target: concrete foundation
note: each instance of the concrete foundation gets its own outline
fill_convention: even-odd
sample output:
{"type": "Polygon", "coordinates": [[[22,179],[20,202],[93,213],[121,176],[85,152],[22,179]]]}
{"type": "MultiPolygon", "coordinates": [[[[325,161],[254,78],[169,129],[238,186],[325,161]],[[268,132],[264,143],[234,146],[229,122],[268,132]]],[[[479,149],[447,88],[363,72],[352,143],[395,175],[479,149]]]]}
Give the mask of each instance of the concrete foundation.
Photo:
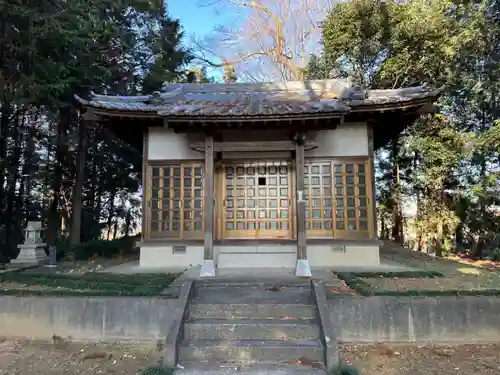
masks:
{"type": "MultiPolygon", "coordinates": [[[[232,268],[295,268],[297,263],[296,244],[292,241],[272,243],[268,242],[260,243],[254,241],[247,244],[242,241],[238,243],[218,245],[214,245],[214,265],[217,269],[232,268]]],[[[380,265],[379,243],[375,241],[356,242],[326,241],[308,243],[308,261],[310,267],[375,267],[380,265]]],[[[185,252],[181,253],[174,253],[173,248],[177,243],[142,243],[140,247],[140,266],[147,268],[159,267],[182,268],[203,265],[204,251],[203,244],[187,244],[185,252]]]]}

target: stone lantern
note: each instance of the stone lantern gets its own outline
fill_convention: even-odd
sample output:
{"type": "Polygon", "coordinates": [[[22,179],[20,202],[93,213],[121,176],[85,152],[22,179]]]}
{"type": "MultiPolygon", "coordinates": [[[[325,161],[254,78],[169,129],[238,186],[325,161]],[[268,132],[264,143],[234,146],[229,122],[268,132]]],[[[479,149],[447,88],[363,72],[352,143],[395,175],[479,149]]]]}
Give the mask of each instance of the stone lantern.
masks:
{"type": "Polygon", "coordinates": [[[16,259],[12,259],[10,263],[21,264],[38,264],[42,262],[46,259],[45,249],[46,245],[42,240],[41,234],[43,229],[42,227],[42,223],[38,221],[29,221],[25,230],[25,239],[24,244],[19,244],[18,247],[20,251],[16,259]]]}

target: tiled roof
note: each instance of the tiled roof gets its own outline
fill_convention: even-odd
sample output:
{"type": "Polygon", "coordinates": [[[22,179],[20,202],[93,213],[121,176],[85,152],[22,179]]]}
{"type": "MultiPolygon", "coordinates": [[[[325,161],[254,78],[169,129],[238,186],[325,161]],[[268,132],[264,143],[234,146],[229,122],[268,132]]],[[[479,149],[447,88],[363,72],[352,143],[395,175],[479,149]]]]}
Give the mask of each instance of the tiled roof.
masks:
{"type": "Polygon", "coordinates": [[[272,83],[260,84],[165,84],[160,92],[144,96],[109,96],[92,94],[89,100],[75,96],[80,103],[87,106],[110,111],[145,112],[167,117],[238,117],[294,115],[305,114],[334,113],[342,114],[365,106],[406,105],[413,101],[428,98],[432,101],[442,89],[432,89],[427,86],[423,86],[393,90],[365,90],[351,85],[349,80],[319,80],[317,81],[272,83]]]}

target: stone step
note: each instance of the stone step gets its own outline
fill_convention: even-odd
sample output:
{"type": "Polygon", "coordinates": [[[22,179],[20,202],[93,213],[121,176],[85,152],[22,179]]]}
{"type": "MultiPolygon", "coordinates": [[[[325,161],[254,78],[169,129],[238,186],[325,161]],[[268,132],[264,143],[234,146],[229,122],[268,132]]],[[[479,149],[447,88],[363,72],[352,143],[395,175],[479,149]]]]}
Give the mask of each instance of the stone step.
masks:
{"type": "Polygon", "coordinates": [[[314,304],[315,301],[309,288],[302,288],[290,286],[288,287],[280,287],[277,289],[269,289],[265,286],[242,286],[240,287],[199,287],[196,289],[193,301],[201,303],[274,303],[297,304],[314,304]]]}
{"type": "Polygon", "coordinates": [[[320,336],[320,329],[315,320],[279,320],[245,319],[197,319],[188,321],[184,325],[184,337],[187,339],[252,339],[275,340],[289,340],[318,339],[320,336]]]}
{"type": "Polygon", "coordinates": [[[243,340],[186,340],[182,342],[179,348],[179,362],[182,366],[183,363],[218,362],[229,361],[242,364],[268,362],[293,362],[305,357],[309,360],[320,362],[324,360],[323,344],[318,340],[299,340],[295,341],[275,340],[241,339],[243,340]]]}
{"type": "Polygon", "coordinates": [[[211,363],[191,365],[192,364],[187,364],[182,368],[174,369],[174,375],[231,375],[235,374],[240,375],[326,375],[325,369],[308,366],[292,364],[268,363],[251,364],[247,365],[231,364],[226,362],[224,363],[211,363]]]}
{"type": "Polygon", "coordinates": [[[267,287],[270,286],[289,286],[305,288],[310,288],[310,281],[296,278],[278,279],[273,278],[272,280],[255,281],[255,278],[246,279],[244,278],[238,279],[232,278],[228,280],[206,279],[196,280],[195,286],[202,287],[239,287],[243,286],[247,287],[258,286],[262,287],[263,286],[267,287]]]}
{"type": "Polygon", "coordinates": [[[248,304],[248,303],[233,304],[225,303],[206,303],[208,304],[191,302],[188,307],[189,315],[189,319],[272,319],[284,320],[288,319],[292,320],[297,319],[316,319],[317,315],[317,309],[314,305],[304,304],[261,303],[248,304]]]}

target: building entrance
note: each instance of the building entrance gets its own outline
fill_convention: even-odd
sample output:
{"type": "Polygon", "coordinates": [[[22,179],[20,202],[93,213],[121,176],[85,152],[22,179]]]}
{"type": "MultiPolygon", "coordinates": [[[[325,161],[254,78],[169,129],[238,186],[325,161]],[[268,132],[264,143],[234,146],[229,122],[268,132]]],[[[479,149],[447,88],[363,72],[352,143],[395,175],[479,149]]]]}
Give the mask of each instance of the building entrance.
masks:
{"type": "Polygon", "coordinates": [[[229,163],[223,165],[223,191],[224,195],[222,211],[223,215],[223,238],[268,239],[292,239],[292,170],[290,161],[273,162],[229,163]]]}

